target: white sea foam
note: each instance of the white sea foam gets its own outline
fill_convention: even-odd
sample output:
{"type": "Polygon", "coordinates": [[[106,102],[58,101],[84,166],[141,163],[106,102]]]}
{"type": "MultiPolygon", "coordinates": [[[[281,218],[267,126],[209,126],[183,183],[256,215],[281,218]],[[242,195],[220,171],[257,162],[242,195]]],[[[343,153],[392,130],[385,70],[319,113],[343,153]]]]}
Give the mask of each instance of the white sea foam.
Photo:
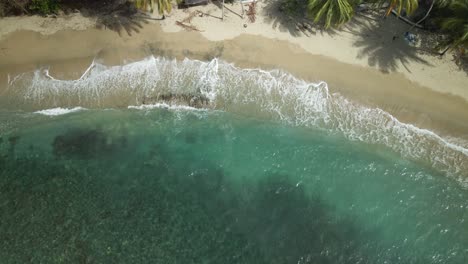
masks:
{"type": "Polygon", "coordinates": [[[192,110],[196,110],[188,106],[176,106],[163,102],[155,102],[151,105],[141,105],[145,98],[157,98],[161,95],[170,94],[176,97],[180,95],[199,96],[208,100],[209,108],[250,115],[254,114],[280,120],[292,125],[308,126],[325,130],[331,133],[340,134],[351,140],[386,146],[405,157],[427,163],[451,176],[456,177],[464,184],[468,186],[468,150],[465,145],[454,144],[455,141],[444,138],[431,131],[401,122],[388,113],[378,108],[368,108],[350,101],[338,94],[330,94],[326,82],[310,83],[296,78],[290,74],[279,70],[267,71],[259,69],[240,69],[231,64],[215,59],[209,62],[186,59],[182,61],[170,60],[162,58],[149,57],[143,60],[120,66],[107,66],[93,62],[80,79],[67,81],[54,79],[45,71],[40,71],[15,77],[9,83],[16,89],[9,89],[25,99],[25,103],[35,102],[49,106],[69,106],[80,105],[86,107],[108,107],[109,98],[126,98],[132,100],[132,109],[148,109],[154,107],[174,108],[192,110]]]}
{"type": "Polygon", "coordinates": [[[34,113],[39,114],[50,116],[56,116],[63,115],[67,114],[84,110],[86,110],[86,109],[81,107],[67,108],[62,108],[58,107],[58,108],[47,109],[34,112],[34,113]]]}
{"type": "Polygon", "coordinates": [[[178,105],[163,103],[156,103],[154,104],[147,104],[131,106],[128,106],[128,109],[145,110],[153,109],[158,108],[174,110],[196,111],[206,111],[209,109],[191,107],[191,106],[182,105],[178,105]]]}

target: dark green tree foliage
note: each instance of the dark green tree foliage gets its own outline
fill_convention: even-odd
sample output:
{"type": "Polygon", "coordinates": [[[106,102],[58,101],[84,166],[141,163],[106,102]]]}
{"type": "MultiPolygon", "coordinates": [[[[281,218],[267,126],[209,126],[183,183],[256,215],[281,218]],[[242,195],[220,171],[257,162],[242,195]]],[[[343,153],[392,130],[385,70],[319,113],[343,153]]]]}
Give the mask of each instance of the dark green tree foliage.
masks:
{"type": "Polygon", "coordinates": [[[315,23],[320,22],[324,23],[325,28],[329,28],[332,26],[339,26],[347,22],[351,19],[354,14],[354,9],[357,1],[351,0],[309,0],[308,9],[310,16],[313,18],[315,23]]]}
{"type": "Polygon", "coordinates": [[[456,47],[463,48],[468,48],[468,0],[452,0],[448,6],[450,13],[444,18],[440,19],[441,23],[440,24],[443,31],[447,32],[450,36],[449,40],[445,44],[451,47],[456,48],[456,47]]]}
{"type": "Polygon", "coordinates": [[[32,0],[29,6],[30,10],[44,15],[54,13],[58,12],[59,6],[58,0],[32,0]]]}
{"type": "Polygon", "coordinates": [[[32,0],[0,0],[0,17],[11,15],[21,15],[25,13],[28,13],[27,8],[26,10],[27,6],[31,1],[32,0]]]}

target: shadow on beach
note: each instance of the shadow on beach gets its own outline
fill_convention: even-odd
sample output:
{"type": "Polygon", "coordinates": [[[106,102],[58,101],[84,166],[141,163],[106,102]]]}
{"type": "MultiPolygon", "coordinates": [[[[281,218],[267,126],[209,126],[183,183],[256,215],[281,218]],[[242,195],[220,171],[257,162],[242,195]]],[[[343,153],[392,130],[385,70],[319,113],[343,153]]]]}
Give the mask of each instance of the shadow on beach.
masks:
{"type": "Polygon", "coordinates": [[[386,20],[369,23],[363,23],[360,18],[354,18],[347,27],[351,33],[355,34],[357,38],[352,45],[360,49],[357,58],[361,58],[368,57],[368,65],[375,67],[385,73],[393,72],[398,69],[400,63],[404,66],[407,71],[411,73],[411,68],[407,65],[411,62],[417,62],[427,65],[431,65],[427,61],[420,57],[421,48],[413,47],[406,42],[404,35],[407,29],[407,25],[403,25],[393,18],[387,18],[386,20]]]}
{"type": "Polygon", "coordinates": [[[264,22],[272,25],[272,28],[284,32],[289,32],[294,37],[298,37],[303,35],[307,36],[311,36],[319,34],[336,35],[337,31],[333,29],[325,29],[321,26],[315,23],[307,17],[307,1],[303,0],[294,1],[282,0],[266,0],[262,10],[264,12],[265,16],[264,22]]]}
{"type": "Polygon", "coordinates": [[[101,29],[109,29],[116,32],[121,36],[122,32],[126,32],[130,37],[134,33],[139,33],[144,24],[148,23],[147,19],[153,19],[148,15],[141,12],[131,3],[124,0],[111,0],[106,2],[94,0],[75,1],[71,0],[64,0],[62,5],[65,7],[65,11],[74,11],[79,10],[83,16],[97,18],[97,27],[101,29]]]}

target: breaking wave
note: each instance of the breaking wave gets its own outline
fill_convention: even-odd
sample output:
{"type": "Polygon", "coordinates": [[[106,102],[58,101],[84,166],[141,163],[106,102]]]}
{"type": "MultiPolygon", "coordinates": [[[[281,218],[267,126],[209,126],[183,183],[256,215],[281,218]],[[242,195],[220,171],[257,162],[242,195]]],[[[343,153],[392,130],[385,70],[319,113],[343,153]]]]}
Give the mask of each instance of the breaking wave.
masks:
{"type": "Polygon", "coordinates": [[[175,110],[195,111],[205,111],[209,109],[197,108],[185,105],[178,105],[163,103],[156,103],[154,104],[145,104],[132,106],[128,106],[128,109],[144,110],[148,110],[157,108],[175,110]]]}
{"type": "Polygon", "coordinates": [[[40,114],[50,116],[56,116],[63,115],[67,114],[84,110],[86,110],[85,108],[79,107],[69,108],[65,108],[57,107],[59,108],[55,108],[42,110],[40,110],[33,113],[40,114]]]}
{"type": "Polygon", "coordinates": [[[340,134],[351,140],[387,146],[404,157],[429,164],[434,168],[458,179],[463,185],[468,186],[468,149],[450,142],[431,131],[398,121],[395,117],[378,108],[368,108],[350,101],[338,94],[330,94],[326,82],[311,83],[296,78],[290,74],[279,70],[267,71],[259,69],[242,69],[228,63],[215,59],[209,62],[185,59],[181,61],[151,57],[121,66],[107,66],[93,62],[81,78],[74,80],[58,80],[49,75],[48,70],[40,70],[15,77],[9,83],[11,95],[19,97],[24,103],[50,107],[74,107],[78,105],[85,107],[125,107],[145,109],[156,107],[174,108],[175,106],[192,109],[197,108],[218,109],[231,112],[275,119],[292,125],[319,128],[336,134],[340,134]]]}

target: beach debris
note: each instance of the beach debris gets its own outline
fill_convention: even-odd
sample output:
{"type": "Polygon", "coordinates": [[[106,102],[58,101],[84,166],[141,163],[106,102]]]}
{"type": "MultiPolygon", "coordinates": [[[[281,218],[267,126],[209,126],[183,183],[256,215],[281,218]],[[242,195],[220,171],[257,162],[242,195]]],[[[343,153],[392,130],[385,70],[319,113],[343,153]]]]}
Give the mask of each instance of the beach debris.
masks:
{"type": "Polygon", "coordinates": [[[191,25],[185,24],[179,21],[174,22],[179,26],[183,28],[188,31],[194,31],[203,32],[197,28],[196,27],[191,25]]]}
{"type": "Polygon", "coordinates": [[[416,35],[412,33],[408,32],[405,32],[404,37],[405,41],[410,45],[415,46],[416,44],[416,35]]]}
{"type": "Polygon", "coordinates": [[[189,31],[197,31],[202,32],[197,27],[191,24],[193,18],[201,13],[203,14],[201,11],[197,10],[189,13],[189,14],[187,17],[180,21],[176,21],[176,25],[180,26],[186,30],[189,31]]]}
{"type": "Polygon", "coordinates": [[[245,27],[243,28],[247,28],[247,24],[242,25],[245,27]]]}
{"type": "Polygon", "coordinates": [[[246,14],[249,19],[250,22],[253,23],[256,21],[256,2],[252,2],[248,4],[248,10],[246,14]]]}
{"type": "Polygon", "coordinates": [[[199,17],[210,17],[218,19],[222,19],[222,17],[218,17],[211,14],[209,12],[207,13],[200,10],[197,10],[198,14],[199,12],[199,17]]]}

